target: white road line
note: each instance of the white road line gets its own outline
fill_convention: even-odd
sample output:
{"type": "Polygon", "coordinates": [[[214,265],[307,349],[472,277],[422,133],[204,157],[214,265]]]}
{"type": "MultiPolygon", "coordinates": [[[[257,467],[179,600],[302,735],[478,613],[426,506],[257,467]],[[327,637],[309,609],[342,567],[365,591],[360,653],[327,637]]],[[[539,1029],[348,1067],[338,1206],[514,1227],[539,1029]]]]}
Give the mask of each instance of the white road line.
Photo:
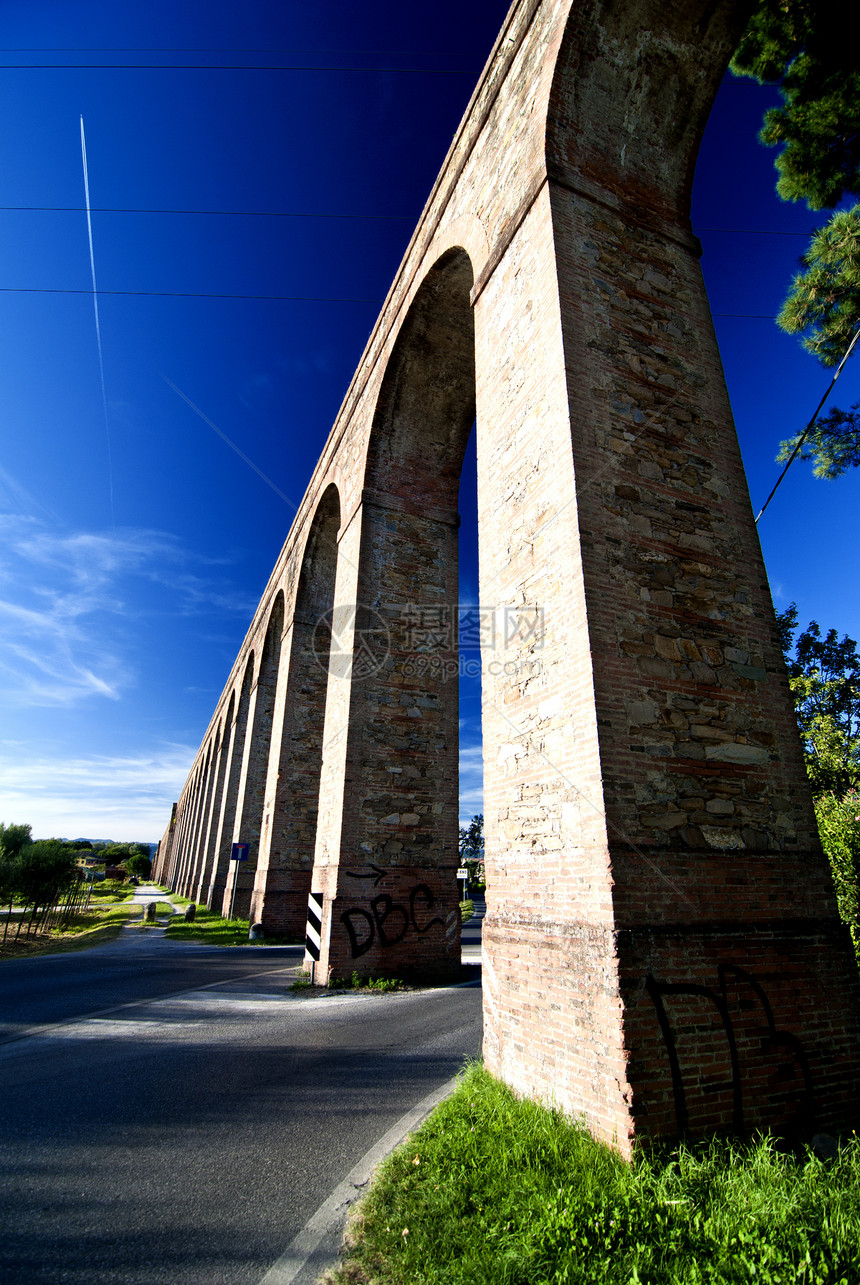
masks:
{"type": "MultiPolygon", "coordinates": [[[[362,1158],[311,1217],[283,1254],[260,1280],[259,1285],[291,1285],[327,1236],[336,1237],[338,1246],[350,1207],[362,1196],[378,1164],[410,1134],[414,1132],[432,1110],[456,1089],[460,1077],[455,1077],[433,1091],[402,1117],[362,1158]]],[[[338,1252],[336,1248],[328,1261],[315,1266],[316,1275],[334,1265],[338,1252]]]]}

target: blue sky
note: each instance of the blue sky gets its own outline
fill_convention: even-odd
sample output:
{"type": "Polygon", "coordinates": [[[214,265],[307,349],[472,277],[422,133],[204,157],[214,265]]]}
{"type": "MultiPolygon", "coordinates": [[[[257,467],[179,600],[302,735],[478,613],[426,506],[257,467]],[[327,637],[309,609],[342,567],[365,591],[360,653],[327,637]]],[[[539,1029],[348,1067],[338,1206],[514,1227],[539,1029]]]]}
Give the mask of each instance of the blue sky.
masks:
{"type": "MultiPolygon", "coordinates": [[[[0,457],[0,820],[33,824],[34,834],[155,840],[160,836],[398,263],[508,6],[500,0],[421,3],[153,3],[135,8],[85,0],[6,0],[0,13],[2,96],[0,236],[0,399],[4,408],[0,457]],[[102,400],[80,148],[80,115],[85,121],[106,404],[102,400]],[[269,486],[193,408],[191,402],[274,484],[269,486]],[[294,70],[205,70],[226,64],[294,70]]],[[[825,217],[777,200],[771,153],[755,141],[761,112],[774,95],[747,82],[727,81],[720,93],[699,158],[693,216],[755,509],[778,475],[777,443],[804,425],[830,377],[769,319],[778,309],[808,231],[825,217]]],[[[797,601],[801,617],[858,637],[860,619],[851,574],[858,480],[821,483],[796,464],[759,528],[776,607],[797,601]]],[[[478,699],[473,685],[462,692],[463,816],[480,808],[478,699]]],[[[473,481],[463,484],[463,599],[475,591],[473,481]]],[[[840,405],[860,399],[860,358],[839,381],[840,405]]]]}

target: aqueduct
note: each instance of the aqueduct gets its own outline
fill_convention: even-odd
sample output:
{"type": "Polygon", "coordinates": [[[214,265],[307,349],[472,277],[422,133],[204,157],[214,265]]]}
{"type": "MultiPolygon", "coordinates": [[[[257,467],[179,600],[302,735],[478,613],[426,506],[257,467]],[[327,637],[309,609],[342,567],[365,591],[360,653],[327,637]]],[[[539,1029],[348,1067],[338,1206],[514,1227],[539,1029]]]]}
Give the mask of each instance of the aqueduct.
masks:
{"type": "Polygon", "coordinates": [[[485,1063],[516,1089],[582,1115],[593,1131],[628,1151],[632,1136],[770,1127],[791,1132],[845,1127],[855,1111],[860,1053],[856,967],[817,837],[772,608],[688,213],[692,173],[705,120],[750,6],[727,0],[515,0],[387,298],[160,846],[156,874],[190,897],[304,935],[318,981],[358,971],[453,978],[460,956],[457,882],[457,684],[446,680],[457,655],[457,490],[466,438],[476,420],[488,906],[484,937],[485,1063]],[[248,861],[230,861],[233,843],[248,844],[248,861]]]}

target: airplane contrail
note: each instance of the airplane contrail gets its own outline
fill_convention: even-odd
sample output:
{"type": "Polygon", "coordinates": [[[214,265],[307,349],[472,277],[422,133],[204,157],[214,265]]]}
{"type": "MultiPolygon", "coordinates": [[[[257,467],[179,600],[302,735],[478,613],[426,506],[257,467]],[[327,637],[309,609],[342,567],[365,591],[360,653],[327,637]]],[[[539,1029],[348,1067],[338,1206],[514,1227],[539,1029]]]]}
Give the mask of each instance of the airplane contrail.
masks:
{"type": "Polygon", "coordinates": [[[104,370],[103,352],[101,335],[94,254],[86,145],[83,117],[81,113],[80,120],[81,146],[90,261],[95,321],[102,401],[106,437],[110,507],[112,524],[116,526],[115,517],[111,442],[104,370]]]}

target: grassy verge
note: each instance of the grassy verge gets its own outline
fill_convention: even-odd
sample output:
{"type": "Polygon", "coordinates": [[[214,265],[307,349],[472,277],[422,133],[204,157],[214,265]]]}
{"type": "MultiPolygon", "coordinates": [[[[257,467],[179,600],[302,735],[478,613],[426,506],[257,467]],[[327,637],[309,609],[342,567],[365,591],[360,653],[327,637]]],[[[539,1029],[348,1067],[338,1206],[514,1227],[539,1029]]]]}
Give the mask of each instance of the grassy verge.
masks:
{"type": "Polygon", "coordinates": [[[115,881],[102,881],[91,886],[91,903],[106,900],[122,903],[132,900],[136,890],[133,886],[115,881]]]}
{"type": "Polygon", "coordinates": [[[454,1096],[441,1105],[424,1126],[385,1162],[351,1222],[345,1260],[326,1280],[332,1285],[571,1285],[605,1281],[606,1285],[753,1285],[853,1285],[860,1280],[860,1144],[855,1137],[834,1161],[780,1154],[768,1138],[745,1146],[720,1142],[658,1155],[641,1153],[631,1167],[562,1116],[516,1098],[479,1067],[472,1067],[454,1096]]]}
{"type": "MultiPolygon", "coordinates": [[[[174,908],[170,901],[159,900],[155,902],[156,908],[155,913],[157,918],[163,919],[174,914],[174,908]]],[[[143,912],[150,902],[141,902],[136,908],[141,910],[141,926],[149,926],[143,916],[143,912]]]]}
{"type": "MultiPolygon", "coordinates": [[[[204,944],[220,946],[297,944],[297,938],[269,935],[259,942],[249,942],[249,921],[240,919],[227,920],[198,905],[195,920],[189,923],[179,914],[165,929],[165,936],[173,940],[200,942],[204,944]]],[[[186,899],[174,896],[174,902],[185,905],[190,904],[186,899]]]]}
{"type": "Polygon", "coordinates": [[[114,939],[132,915],[138,913],[136,908],[121,906],[99,908],[91,906],[89,911],[77,917],[73,923],[63,928],[39,935],[27,935],[23,932],[16,942],[12,940],[11,926],[5,948],[0,939],[0,960],[85,949],[114,939]]]}

